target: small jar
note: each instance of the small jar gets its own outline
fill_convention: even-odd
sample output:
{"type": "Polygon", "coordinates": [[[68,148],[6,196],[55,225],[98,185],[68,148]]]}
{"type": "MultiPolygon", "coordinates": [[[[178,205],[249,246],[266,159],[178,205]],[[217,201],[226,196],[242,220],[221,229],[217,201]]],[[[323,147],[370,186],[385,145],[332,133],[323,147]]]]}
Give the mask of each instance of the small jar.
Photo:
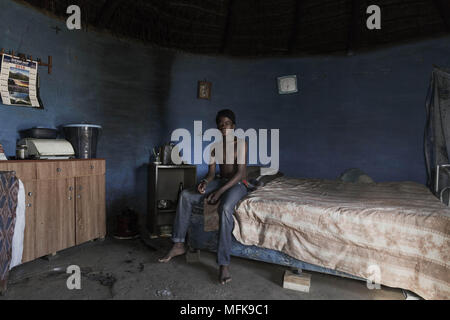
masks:
{"type": "Polygon", "coordinates": [[[26,156],[27,145],[18,145],[16,148],[16,158],[20,160],[24,160],[26,156]]]}

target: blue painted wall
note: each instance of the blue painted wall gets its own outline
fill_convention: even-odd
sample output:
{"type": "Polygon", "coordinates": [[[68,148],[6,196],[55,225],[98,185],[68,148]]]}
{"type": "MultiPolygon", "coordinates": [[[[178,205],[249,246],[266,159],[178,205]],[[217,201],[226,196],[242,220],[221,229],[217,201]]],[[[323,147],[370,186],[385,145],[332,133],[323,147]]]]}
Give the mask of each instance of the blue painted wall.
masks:
{"type": "Polygon", "coordinates": [[[107,159],[107,205],[109,214],[115,214],[128,204],[142,212],[146,212],[146,206],[148,149],[160,142],[162,129],[165,125],[167,100],[170,94],[171,83],[170,72],[175,55],[170,51],[152,49],[139,44],[92,32],[78,31],[69,31],[65,26],[65,21],[48,17],[40,12],[9,0],[0,0],[0,47],[46,59],[49,54],[53,57],[53,72],[49,76],[45,67],[39,67],[41,83],[41,96],[45,109],[41,110],[0,105],[0,142],[4,145],[7,155],[14,156],[16,142],[19,137],[18,131],[35,126],[44,126],[57,127],[63,124],[85,122],[103,125],[103,132],[99,142],[97,156],[107,159]],[[58,34],[52,27],[56,26],[62,30],[58,34]]]}
{"type": "MultiPolygon", "coordinates": [[[[214,126],[215,111],[224,107],[233,109],[237,115],[238,127],[246,128],[280,128],[280,168],[285,174],[300,177],[336,178],[345,168],[360,167],[377,181],[389,181],[410,180],[425,184],[426,178],[423,153],[423,137],[425,121],[425,101],[433,64],[450,67],[450,37],[393,47],[355,56],[244,60],[186,55],[178,55],[172,68],[173,83],[167,112],[169,128],[167,134],[177,127],[193,128],[193,120],[207,119],[209,126],[214,126]],[[295,73],[299,79],[299,93],[279,96],[276,85],[276,77],[295,73]],[[212,82],[212,101],[196,99],[196,81],[205,78],[212,82]]],[[[207,167],[203,165],[199,172],[205,173],[207,167]]]]}
{"type": "MultiPolygon", "coordinates": [[[[9,0],[0,0],[0,47],[44,58],[53,55],[53,74],[48,75],[45,68],[40,68],[41,97],[46,109],[38,110],[0,105],[0,141],[4,146],[8,155],[14,155],[19,130],[35,126],[53,126],[84,121],[100,124],[104,127],[97,156],[107,158],[107,202],[109,215],[113,214],[126,205],[132,205],[144,213],[146,206],[148,148],[169,140],[172,130],[182,127],[193,130],[193,120],[204,120],[204,127],[213,127],[216,111],[226,107],[236,111],[239,128],[280,128],[280,168],[285,174],[301,177],[335,178],[346,168],[359,167],[378,181],[397,180],[409,180],[425,183],[425,175],[422,143],[425,118],[424,103],[432,64],[450,66],[450,37],[403,45],[355,56],[302,58],[240,59],[183,54],[168,50],[155,48],[92,31],[67,31],[64,21],[48,17],[40,12],[9,0]],[[299,93],[288,95],[277,95],[276,77],[295,73],[299,79],[299,93]],[[211,101],[196,99],[197,81],[203,79],[213,81],[211,101]],[[61,28],[61,32],[55,33],[54,26],[61,28]]],[[[199,175],[205,174],[206,166],[200,166],[199,175]]]]}

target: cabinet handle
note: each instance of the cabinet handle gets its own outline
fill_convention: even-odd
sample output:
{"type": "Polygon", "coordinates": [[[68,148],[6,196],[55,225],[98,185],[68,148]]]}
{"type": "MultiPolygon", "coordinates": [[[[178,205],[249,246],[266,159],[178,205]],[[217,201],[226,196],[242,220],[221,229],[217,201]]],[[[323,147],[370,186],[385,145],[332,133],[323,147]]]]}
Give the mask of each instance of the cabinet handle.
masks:
{"type": "Polygon", "coordinates": [[[29,203],[28,202],[27,207],[32,207],[32,205],[33,204],[29,203]]]}
{"type": "Polygon", "coordinates": [[[77,198],[80,199],[81,197],[81,195],[77,195],[77,198]]]}
{"type": "Polygon", "coordinates": [[[32,196],[33,194],[34,193],[30,192],[29,191],[28,196],[32,196]]]}
{"type": "Polygon", "coordinates": [[[69,195],[68,200],[72,200],[72,197],[70,196],[69,195]]]}
{"type": "Polygon", "coordinates": [[[79,190],[81,191],[83,189],[82,186],[79,186],[79,190]]]}
{"type": "Polygon", "coordinates": [[[91,164],[90,169],[94,169],[94,165],[92,165],[91,164]]]}
{"type": "Polygon", "coordinates": [[[69,191],[73,191],[73,187],[71,185],[69,188],[69,191]]]}
{"type": "Polygon", "coordinates": [[[57,168],[57,172],[61,172],[63,170],[61,168],[57,168]]]}

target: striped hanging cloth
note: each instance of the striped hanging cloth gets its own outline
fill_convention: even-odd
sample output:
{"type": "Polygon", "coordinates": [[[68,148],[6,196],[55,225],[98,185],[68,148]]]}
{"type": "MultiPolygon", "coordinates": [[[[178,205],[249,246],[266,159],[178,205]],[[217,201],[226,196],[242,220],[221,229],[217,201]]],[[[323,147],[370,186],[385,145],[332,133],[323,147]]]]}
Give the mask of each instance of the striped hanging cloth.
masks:
{"type": "Polygon", "coordinates": [[[16,212],[19,187],[19,181],[13,172],[0,172],[0,294],[4,293],[6,290],[7,281],[9,272],[12,255],[12,244],[16,219],[16,212]]]}

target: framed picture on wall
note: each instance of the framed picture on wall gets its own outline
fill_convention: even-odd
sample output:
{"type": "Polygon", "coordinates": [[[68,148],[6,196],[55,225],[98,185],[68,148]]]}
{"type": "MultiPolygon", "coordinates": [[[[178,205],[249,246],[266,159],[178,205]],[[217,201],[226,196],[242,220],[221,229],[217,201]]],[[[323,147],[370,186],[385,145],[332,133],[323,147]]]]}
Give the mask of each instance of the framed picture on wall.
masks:
{"type": "Polygon", "coordinates": [[[207,81],[198,81],[198,96],[196,96],[200,99],[206,99],[210,100],[211,96],[211,89],[212,83],[207,81]]]}

